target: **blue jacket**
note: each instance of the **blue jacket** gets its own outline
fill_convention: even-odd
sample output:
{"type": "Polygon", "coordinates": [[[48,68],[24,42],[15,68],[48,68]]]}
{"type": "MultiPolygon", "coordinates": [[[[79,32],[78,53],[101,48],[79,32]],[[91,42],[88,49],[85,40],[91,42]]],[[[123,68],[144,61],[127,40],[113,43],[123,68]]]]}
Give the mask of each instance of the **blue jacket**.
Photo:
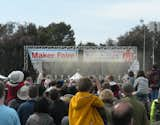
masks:
{"type": "Polygon", "coordinates": [[[25,102],[20,105],[17,111],[20,119],[21,125],[25,125],[27,120],[28,119],[30,115],[34,113],[34,110],[35,100],[29,100],[25,102]]]}

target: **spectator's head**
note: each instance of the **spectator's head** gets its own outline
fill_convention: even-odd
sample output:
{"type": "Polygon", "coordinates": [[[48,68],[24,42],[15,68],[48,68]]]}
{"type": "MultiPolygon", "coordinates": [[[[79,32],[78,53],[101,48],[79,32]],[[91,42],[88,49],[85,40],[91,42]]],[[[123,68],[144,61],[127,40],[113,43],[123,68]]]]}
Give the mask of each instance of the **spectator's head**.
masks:
{"type": "Polygon", "coordinates": [[[96,77],[93,75],[91,76],[89,76],[89,78],[92,82],[93,85],[95,85],[96,81],[96,77]]]}
{"type": "Polygon", "coordinates": [[[58,82],[57,80],[56,86],[57,88],[61,88],[63,86],[64,82],[63,80],[59,80],[58,82]]]}
{"type": "Polygon", "coordinates": [[[140,77],[145,77],[145,75],[144,71],[140,70],[139,72],[138,70],[137,77],[137,78],[140,77]]]}
{"type": "Polygon", "coordinates": [[[49,87],[56,86],[56,81],[54,80],[49,83],[49,87]]]}
{"type": "Polygon", "coordinates": [[[129,83],[126,83],[122,85],[122,89],[124,94],[127,96],[132,95],[132,93],[134,90],[133,86],[129,83]]]}
{"type": "Polygon", "coordinates": [[[17,92],[17,97],[21,100],[27,100],[29,96],[28,91],[29,93],[29,85],[25,85],[20,88],[19,89],[17,92]]]}
{"type": "Polygon", "coordinates": [[[5,93],[5,88],[3,82],[0,81],[0,99],[2,99],[4,97],[5,93]]]}
{"type": "Polygon", "coordinates": [[[26,77],[26,78],[24,82],[24,84],[28,85],[33,84],[33,80],[31,76],[30,76],[26,77]]]}
{"type": "Polygon", "coordinates": [[[157,69],[158,67],[157,63],[156,65],[155,63],[152,67],[152,69],[157,69]]]}
{"type": "Polygon", "coordinates": [[[134,72],[133,71],[129,71],[128,76],[133,77],[134,77],[134,72]]]}
{"type": "Polygon", "coordinates": [[[108,76],[108,80],[110,81],[114,81],[114,79],[113,75],[109,75],[111,76],[108,76]]]}
{"type": "Polygon", "coordinates": [[[79,91],[83,92],[90,91],[90,90],[92,87],[92,82],[89,78],[85,77],[81,78],[80,77],[78,84],[77,82],[78,87],[77,85],[79,91]]]}
{"type": "Polygon", "coordinates": [[[51,89],[49,93],[49,95],[51,99],[51,100],[55,101],[53,100],[58,100],[60,96],[59,95],[59,91],[56,89],[51,89]]]}
{"type": "Polygon", "coordinates": [[[37,97],[39,92],[38,91],[38,86],[36,85],[31,85],[29,88],[29,97],[32,98],[36,98],[37,97]]]}
{"type": "Polygon", "coordinates": [[[49,108],[49,102],[45,97],[41,97],[37,99],[36,100],[34,108],[34,112],[43,113],[48,113],[49,109],[48,106],[49,108]]]}
{"type": "Polygon", "coordinates": [[[109,83],[110,82],[104,82],[102,85],[102,90],[105,89],[111,89],[111,87],[109,83]]]}
{"type": "Polygon", "coordinates": [[[13,86],[13,87],[18,85],[18,84],[24,80],[24,73],[21,71],[13,71],[8,75],[9,83],[7,83],[11,86],[13,86]]]}
{"type": "Polygon", "coordinates": [[[113,92],[109,89],[105,89],[101,91],[99,95],[100,99],[103,101],[108,101],[112,100],[114,96],[113,92]]]}
{"type": "Polygon", "coordinates": [[[114,106],[112,110],[112,125],[133,125],[133,108],[131,104],[127,102],[120,102],[115,105],[114,106]]]}

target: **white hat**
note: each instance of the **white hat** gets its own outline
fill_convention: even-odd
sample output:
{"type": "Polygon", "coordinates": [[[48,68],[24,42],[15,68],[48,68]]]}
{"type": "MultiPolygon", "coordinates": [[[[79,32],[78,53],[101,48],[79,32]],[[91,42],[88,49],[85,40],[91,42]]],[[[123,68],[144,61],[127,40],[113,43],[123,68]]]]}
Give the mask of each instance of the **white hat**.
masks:
{"type": "Polygon", "coordinates": [[[24,78],[24,73],[21,71],[12,71],[8,76],[8,78],[11,84],[10,84],[12,87],[12,83],[14,87],[17,83],[18,86],[18,83],[22,82],[24,78]]]}
{"type": "Polygon", "coordinates": [[[27,100],[29,96],[28,93],[29,89],[29,85],[25,85],[21,87],[17,92],[17,97],[22,100],[27,100]]]}

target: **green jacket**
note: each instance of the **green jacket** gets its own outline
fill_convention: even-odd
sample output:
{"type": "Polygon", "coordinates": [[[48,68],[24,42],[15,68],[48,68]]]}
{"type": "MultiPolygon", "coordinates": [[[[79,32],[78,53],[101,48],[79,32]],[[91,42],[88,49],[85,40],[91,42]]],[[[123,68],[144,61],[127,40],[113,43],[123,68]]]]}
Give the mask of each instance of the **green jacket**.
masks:
{"type": "Polygon", "coordinates": [[[133,119],[134,117],[133,125],[149,125],[149,120],[148,120],[146,111],[144,106],[141,102],[137,100],[135,96],[129,96],[125,98],[122,100],[128,101],[133,107],[133,119]]]}

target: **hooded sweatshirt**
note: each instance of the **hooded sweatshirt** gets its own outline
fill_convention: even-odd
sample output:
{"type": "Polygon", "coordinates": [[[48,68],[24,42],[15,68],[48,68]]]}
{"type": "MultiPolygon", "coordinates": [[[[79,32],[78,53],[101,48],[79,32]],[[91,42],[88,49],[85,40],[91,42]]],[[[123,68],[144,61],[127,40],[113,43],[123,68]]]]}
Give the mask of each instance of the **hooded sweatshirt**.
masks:
{"type": "Polygon", "coordinates": [[[79,92],[74,96],[72,97],[69,107],[69,124],[72,125],[104,125],[104,123],[99,113],[96,108],[99,108],[104,106],[104,103],[96,96],[88,92],[79,92]]]}

